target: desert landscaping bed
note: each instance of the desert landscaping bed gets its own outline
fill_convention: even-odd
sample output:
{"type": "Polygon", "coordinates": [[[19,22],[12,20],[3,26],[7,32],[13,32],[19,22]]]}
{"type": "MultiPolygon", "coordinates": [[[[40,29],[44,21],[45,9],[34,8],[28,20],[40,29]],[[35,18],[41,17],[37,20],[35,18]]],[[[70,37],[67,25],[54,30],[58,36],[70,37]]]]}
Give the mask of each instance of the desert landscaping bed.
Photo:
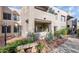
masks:
{"type": "Polygon", "coordinates": [[[44,44],[46,48],[44,49],[46,49],[46,53],[48,53],[58,47],[62,44],[64,44],[64,42],[68,39],[56,39],[58,40],[53,40],[49,42],[45,40],[41,40],[41,43],[44,44]]]}
{"type": "Polygon", "coordinates": [[[10,41],[10,42],[8,42],[9,45],[5,46],[6,47],[0,48],[0,51],[1,53],[48,53],[54,49],[56,48],[65,42],[67,39],[56,39],[56,40],[51,40],[51,41],[45,40],[46,39],[36,40],[36,41],[33,41],[29,39],[29,41],[25,39],[26,40],[22,39],[22,40],[10,41]],[[12,42],[11,44],[10,42],[12,42]],[[10,44],[9,44],[10,43],[10,44]]]}

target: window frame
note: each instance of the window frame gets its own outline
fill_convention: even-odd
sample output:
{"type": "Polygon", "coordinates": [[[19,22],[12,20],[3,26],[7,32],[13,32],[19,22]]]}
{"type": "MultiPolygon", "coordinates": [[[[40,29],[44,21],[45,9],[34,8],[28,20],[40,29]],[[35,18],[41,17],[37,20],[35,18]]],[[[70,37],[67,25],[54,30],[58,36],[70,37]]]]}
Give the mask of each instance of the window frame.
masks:
{"type": "Polygon", "coordinates": [[[14,24],[14,31],[12,32],[17,33],[19,28],[17,25],[17,28],[14,24]]]}
{"type": "Polygon", "coordinates": [[[3,19],[6,20],[11,20],[11,14],[9,13],[5,13],[4,11],[3,15],[3,19]]]}
{"type": "Polygon", "coordinates": [[[63,15],[61,15],[61,21],[64,21],[65,23],[65,16],[63,15]]]}
{"type": "Polygon", "coordinates": [[[11,33],[11,26],[9,25],[10,26],[3,26],[2,24],[2,33],[5,33],[5,27],[6,27],[6,31],[7,33],[11,33]]]}
{"type": "Polygon", "coordinates": [[[19,19],[18,18],[20,17],[14,14],[13,16],[13,20],[18,21],[19,19]]]}

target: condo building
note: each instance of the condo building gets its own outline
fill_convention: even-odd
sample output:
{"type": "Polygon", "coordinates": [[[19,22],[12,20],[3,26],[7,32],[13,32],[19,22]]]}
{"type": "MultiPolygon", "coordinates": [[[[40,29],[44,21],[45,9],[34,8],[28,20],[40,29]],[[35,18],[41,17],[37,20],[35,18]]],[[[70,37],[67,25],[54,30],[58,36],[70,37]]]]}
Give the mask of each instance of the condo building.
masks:
{"type": "Polygon", "coordinates": [[[6,32],[7,30],[7,36],[18,36],[27,37],[27,35],[29,32],[34,33],[37,35],[37,34],[40,35],[44,35],[44,37],[47,33],[52,32],[54,34],[55,31],[68,27],[70,27],[69,23],[71,18],[74,18],[71,16],[66,12],[55,7],[49,6],[25,6],[20,8],[22,9],[18,10],[14,8],[1,6],[0,9],[0,37],[4,36],[5,28],[5,24],[7,27],[6,32]]]}
{"type": "Polygon", "coordinates": [[[66,13],[66,12],[59,9],[55,7],[43,6],[26,6],[28,7],[24,6],[26,7],[22,7],[21,12],[21,16],[20,14],[21,18],[22,32],[22,36],[25,37],[26,37],[28,32],[41,33],[44,35],[46,33],[50,32],[54,33],[54,31],[59,30],[65,28],[66,28],[67,24],[67,17],[68,13],[66,13]]]}
{"type": "Polygon", "coordinates": [[[5,32],[5,25],[6,27],[7,36],[12,36],[19,35],[21,33],[17,34],[20,30],[19,31],[20,27],[20,18],[19,17],[20,15],[18,11],[15,11],[17,10],[9,7],[4,6],[6,7],[2,6],[0,8],[0,37],[3,37],[5,32]]]}

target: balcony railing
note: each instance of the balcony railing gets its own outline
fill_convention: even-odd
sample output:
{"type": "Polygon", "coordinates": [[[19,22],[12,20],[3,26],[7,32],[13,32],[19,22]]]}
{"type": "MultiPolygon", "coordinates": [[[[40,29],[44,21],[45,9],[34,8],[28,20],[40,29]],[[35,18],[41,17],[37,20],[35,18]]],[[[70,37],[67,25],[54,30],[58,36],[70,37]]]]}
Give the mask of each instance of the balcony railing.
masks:
{"type": "Polygon", "coordinates": [[[48,6],[35,6],[35,8],[46,12],[48,10],[48,6]]]}

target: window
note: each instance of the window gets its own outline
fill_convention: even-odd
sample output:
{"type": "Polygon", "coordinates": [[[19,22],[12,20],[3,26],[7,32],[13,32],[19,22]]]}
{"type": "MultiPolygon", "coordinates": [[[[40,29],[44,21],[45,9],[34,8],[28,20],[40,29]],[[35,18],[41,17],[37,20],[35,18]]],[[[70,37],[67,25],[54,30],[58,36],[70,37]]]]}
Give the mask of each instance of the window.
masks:
{"type": "Polygon", "coordinates": [[[18,32],[18,27],[14,26],[14,31],[15,33],[18,32]]]}
{"type": "Polygon", "coordinates": [[[17,15],[13,15],[13,19],[16,20],[18,20],[18,16],[17,15]]]}
{"type": "Polygon", "coordinates": [[[11,31],[11,26],[7,26],[7,33],[10,33],[11,31]]]}
{"type": "Polygon", "coordinates": [[[61,21],[64,21],[65,23],[65,16],[61,15],[61,21]]]}
{"type": "Polygon", "coordinates": [[[5,33],[5,26],[2,26],[2,33],[5,33]]]}
{"type": "Polygon", "coordinates": [[[6,28],[6,26],[2,26],[2,33],[5,33],[5,29],[7,33],[10,33],[11,31],[11,26],[7,26],[6,28]]]}
{"type": "Polygon", "coordinates": [[[3,19],[7,20],[11,20],[11,14],[7,13],[3,13],[3,19]]]}

